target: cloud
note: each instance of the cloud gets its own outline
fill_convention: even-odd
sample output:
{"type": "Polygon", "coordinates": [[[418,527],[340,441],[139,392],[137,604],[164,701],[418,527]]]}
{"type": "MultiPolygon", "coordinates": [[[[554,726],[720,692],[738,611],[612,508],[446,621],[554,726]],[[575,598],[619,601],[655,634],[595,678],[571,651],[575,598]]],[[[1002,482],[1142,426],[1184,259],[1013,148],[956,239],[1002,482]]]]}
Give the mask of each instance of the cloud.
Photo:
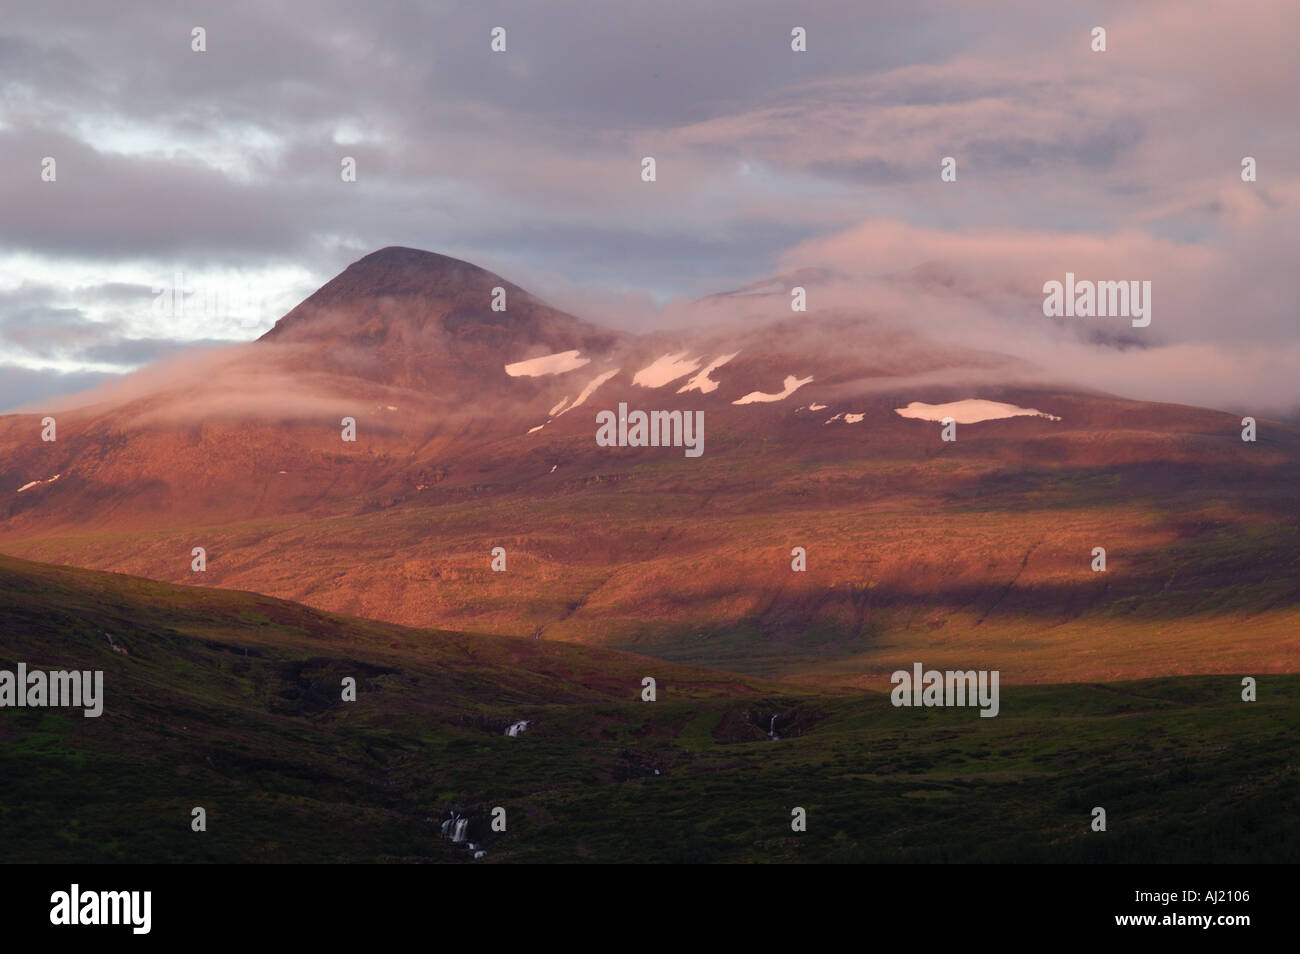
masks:
{"type": "Polygon", "coordinates": [[[135,334],[132,309],[148,314],[156,296],[145,286],[117,282],[86,288],[63,289],[39,282],[25,282],[15,287],[0,290],[0,342],[11,366],[51,373],[43,377],[18,377],[33,384],[40,396],[99,381],[108,375],[124,373],[183,350],[209,348],[228,343],[212,339],[183,339],[135,334]],[[107,309],[95,317],[68,301],[89,300],[107,305],[107,309]]]}
{"type": "Polygon", "coordinates": [[[1293,375],[1300,352],[1294,316],[1300,281],[1280,260],[1296,215],[1296,199],[1272,208],[1256,200],[1212,242],[1190,245],[1133,231],[1107,236],[1007,229],[953,232],[882,219],[795,247],[781,261],[787,270],[814,264],[835,268],[838,278],[810,294],[810,308],[862,307],[941,341],[1008,353],[1034,362],[1042,379],[1073,383],[1134,397],[1286,416],[1300,408],[1293,375]],[[1063,280],[1067,270],[1084,279],[1151,281],[1153,317],[1150,327],[1139,329],[1122,319],[1054,319],[1043,316],[1043,283],[1063,280]]]}
{"type": "Polygon", "coordinates": [[[5,364],[0,366],[0,412],[12,412],[24,407],[35,412],[41,410],[40,403],[47,400],[85,392],[110,380],[113,375],[91,372],[63,372],[48,370],[34,370],[17,365],[5,364]]]}
{"type": "Polygon", "coordinates": [[[25,303],[0,301],[0,329],[25,363],[82,361],[87,371],[166,352],[166,343],[256,336],[296,301],[364,253],[393,243],[452,253],[595,310],[584,315],[644,331],[677,323],[689,298],[791,268],[837,266],[865,282],[875,309],[932,307],[960,333],[999,348],[1009,327],[1031,340],[1043,327],[1016,324],[1046,277],[1069,270],[1130,268],[1156,281],[1157,320],[1139,348],[1116,334],[1061,331],[1056,337],[1125,366],[1153,347],[1223,348],[1244,380],[1257,353],[1263,380],[1272,380],[1266,345],[1290,341],[1283,319],[1295,298],[1297,143],[1292,37],[1300,26],[1300,8],[1284,0],[1259,0],[1249,15],[1210,0],[1176,0],[1070,8],[1016,0],[989,5],[885,0],[866,13],[854,0],[832,0],[796,10],[779,0],[720,0],[705,7],[679,0],[635,8],[578,2],[435,5],[385,0],[363,6],[327,0],[306,17],[297,8],[238,0],[223,4],[82,3],[32,6],[0,39],[0,273],[34,275],[49,288],[25,303]],[[259,313],[155,316],[136,292],[180,271],[200,282],[236,280],[256,286],[259,313]],[[1259,159],[1260,182],[1246,186],[1237,176],[1242,155],[1259,159]],[[795,22],[808,29],[808,53],[792,53],[788,37],[795,22]],[[508,53],[490,52],[489,29],[508,27],[508,53]],[[1090,52],[1089,29],[1106,25],[1110,50],[1090,52]],[[658,158],[659,181],[640,182],[641,156],[658,158]],[[939,159],[958,159],[958,182],[939,182],[939,159]],[[58,182],[39,181],[41,157],[57,158],[58,182]],[[358,160],[358,182],[340,180],[341,156],[358,160]],[[208,52],[190,51],[192,26],[207,29],[208,52]]]}

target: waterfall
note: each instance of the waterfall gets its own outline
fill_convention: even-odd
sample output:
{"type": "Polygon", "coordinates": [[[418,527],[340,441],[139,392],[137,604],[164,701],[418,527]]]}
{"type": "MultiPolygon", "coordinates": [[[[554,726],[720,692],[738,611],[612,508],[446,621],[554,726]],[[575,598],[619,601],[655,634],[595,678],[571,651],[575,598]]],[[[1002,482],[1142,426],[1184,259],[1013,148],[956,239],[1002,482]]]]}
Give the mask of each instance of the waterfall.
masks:
{"type": "Polygon", "coordinates": [[[441,825],[441,831],[443,836],[451,839],[452,843],[461,843],[467,840],[468,819],[461,816],[453,811],[441,825]]]}
{"type": "Polygon", "coordinates": [[[441,834],[454,844],[461,845],[475,858],[483,857],[485,851],[479,843],[468,842],[468,833],[469,819],[452,810],[447,819],[441,823],[441,834]]]}
{"type": "Polygon", "coordinates": [[[505,735],[511,737],[516,737],[526,729],[529,724],[529,720],[520,720],[510,725],[505,731],[505,735]]]}
{"type": "Polygon", "coordinates": [[[775,723],[779,714],[774,714],[771,719],[769,730],[769,737],[773,740],[779,740],[780,737],[775,733],[775,723]]]}

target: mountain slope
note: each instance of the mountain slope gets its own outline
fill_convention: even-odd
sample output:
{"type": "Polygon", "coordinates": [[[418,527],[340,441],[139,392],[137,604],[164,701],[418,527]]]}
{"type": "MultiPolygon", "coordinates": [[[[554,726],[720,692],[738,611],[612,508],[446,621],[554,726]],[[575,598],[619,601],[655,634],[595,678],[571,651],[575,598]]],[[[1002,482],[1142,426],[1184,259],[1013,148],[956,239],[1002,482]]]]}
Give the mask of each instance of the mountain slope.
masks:
{"type": "Polygon", "coordinates": [[[264,339],[121,399],[59,414],[57,442],[39,441],[41,415],[0,416],[0,550],[31,558],[267,593],[329,610],[414,625],[611,645],[735,671],[865,685],[918,657],[1003,669],[1011,681],[1112,678],[1229,670],[1295,671],[1300,559],[1300,430],[1262,420],[1257,443],[1241,442],[1239,417],[1209,410],[1133,401],[1036,382],[1019,361],[931,341],[860,311],[789,317],[786,290],[758,285],[741,296],[751,322],[639,337],[614,333],[552,309],[499,277],[453,258],[388,248],[355,263],[286,316],[264,339]],[[600,447],[595,414],[620,406],[704,415],[703,454],[689,458],[682,447],[600,447]],[[938,422],[901,416],[899,409],[976,400],[1043,412],[958,425],[956,442],[942,441],[938,422]],[[507,311],[490,310],[494,287],[507,289],[507,311]],[[207,571],[191,570],[193,547],[206,549],[207,571]],[[341,440],[343,417],[356,420],[357,441],[341,440]],[[1094,548],[1107,549],[1106,572],[1093,572],[1094,548]],[[505,548],[506,572],[493,572],[493,548],[505,548]],[[792,570],[793,548],[805,549],[806,571],[792,570]]]}

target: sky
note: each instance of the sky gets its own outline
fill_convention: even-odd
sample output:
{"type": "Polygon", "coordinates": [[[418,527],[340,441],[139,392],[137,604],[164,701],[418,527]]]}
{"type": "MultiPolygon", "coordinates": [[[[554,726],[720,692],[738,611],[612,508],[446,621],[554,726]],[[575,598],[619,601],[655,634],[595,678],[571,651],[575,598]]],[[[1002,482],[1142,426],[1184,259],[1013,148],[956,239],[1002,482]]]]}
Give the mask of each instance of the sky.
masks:
{"type": "Polygon", "coordinates": [[[691,298],[810,268],[834,276],[809,304],[849,303],[943,339],[1020,355],[1078,383],[1131,396],[1290,418],[1299,413],[1300,137],[1293,49],[1300,13],[1295,2],[990,3],[746,0],[627,2],[180,2],[0,2],[0,410],[75,392],[180,352],[251,339],[353,260],[386,245],[408,245],[471,260],[591,320],[644,331],[669,322],[691,298]],[[1043,284],[1069,272],[1082,279],[1151,281],[1152,323],[1044,317],[1043,284]],[[1242,182],[1242,157],[1256,159],[1257,181],[1242,182]],[[955,157],[957,181],[941,182],[940,163],[955,157]],[[807,52],[791,50],[792,28],[806,29],[807,52]],[[642,182],[642,157],[656,158],[656,181],[642,182]],[[492,51],[492,28],[505,28],[506,51],[492,51]],[[356,161],[356,182],[340,175],[345,156],[356,161]],[[1106,28],[1106,51],[1093,51],[1096,26],[1106,28]],[[194,28],[205,30],[205,52],[192,49],[194,28]]]}

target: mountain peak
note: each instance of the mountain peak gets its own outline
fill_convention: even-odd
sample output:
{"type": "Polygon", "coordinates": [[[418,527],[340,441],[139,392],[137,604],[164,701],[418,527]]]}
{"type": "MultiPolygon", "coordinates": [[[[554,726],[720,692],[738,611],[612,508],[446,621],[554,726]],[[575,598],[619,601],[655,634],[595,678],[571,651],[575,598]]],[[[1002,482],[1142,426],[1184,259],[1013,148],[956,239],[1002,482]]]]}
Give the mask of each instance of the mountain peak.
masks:
{"type": "Polygon", "coordinates": [[[295,313],[307,306],[312,309],[345,307],[380,299],[419,299],[427,303],[469,295],[483,295],[485,304],[494,287],[505,287],[508,293],[526,295],[524,291],[495,274],[471,263],[438,253],[400,246],[389,246],[373,252],[354,262],[319,289],[277,325],[292,324],[295,313]]]}
{"type": "Polygon", "coordinates": [[[415,260],[434,260],[461,261],[448,256],[438,253],[406,246],[392,245],[377,250],[362,257],[358,262],[385,262],[415,260]]]}
{"type": "Polygon", "coordinates": [[[393,383],[422,385],[447,372],[446,359],[481,370],[524,357],[537,351],[603,350],[613,345],[617,335],[554,309],[498,275],[469,262],[438,253],[400,246],[387,246],[358,259],[281,318],[260,340],[359,347],[382,359],[372,373],[393,383]],[[498,287],[505,290],[504,309],[494,309],[498,287]]]}
{"type": "Polygon", "coordinates": [[[416,268],[426,271],[440,271],[466,269],[489,275],[493,274],[471,263],[440,253],[403,246],[388,246],[368,254],[350,265],[348,269],[399,268],[416,268]]]}
{"type": "Polygon", "coordinates": [[[486,311],[495,287],[505,288],[512,305],[530,303],[534,300],[523,290],[495,274],[469,262],[438,253],[400,246],[387,246],[358,259],[280,319],[262,339],[312,338],[356,331],[359,326],[380,317],[385,325],[393,321],[395,307],[408,314],[421,327],[432,317],[458,313],[486,311]],[[350,328],[339,328],[338,316],[351,316],[350,328]]]}

